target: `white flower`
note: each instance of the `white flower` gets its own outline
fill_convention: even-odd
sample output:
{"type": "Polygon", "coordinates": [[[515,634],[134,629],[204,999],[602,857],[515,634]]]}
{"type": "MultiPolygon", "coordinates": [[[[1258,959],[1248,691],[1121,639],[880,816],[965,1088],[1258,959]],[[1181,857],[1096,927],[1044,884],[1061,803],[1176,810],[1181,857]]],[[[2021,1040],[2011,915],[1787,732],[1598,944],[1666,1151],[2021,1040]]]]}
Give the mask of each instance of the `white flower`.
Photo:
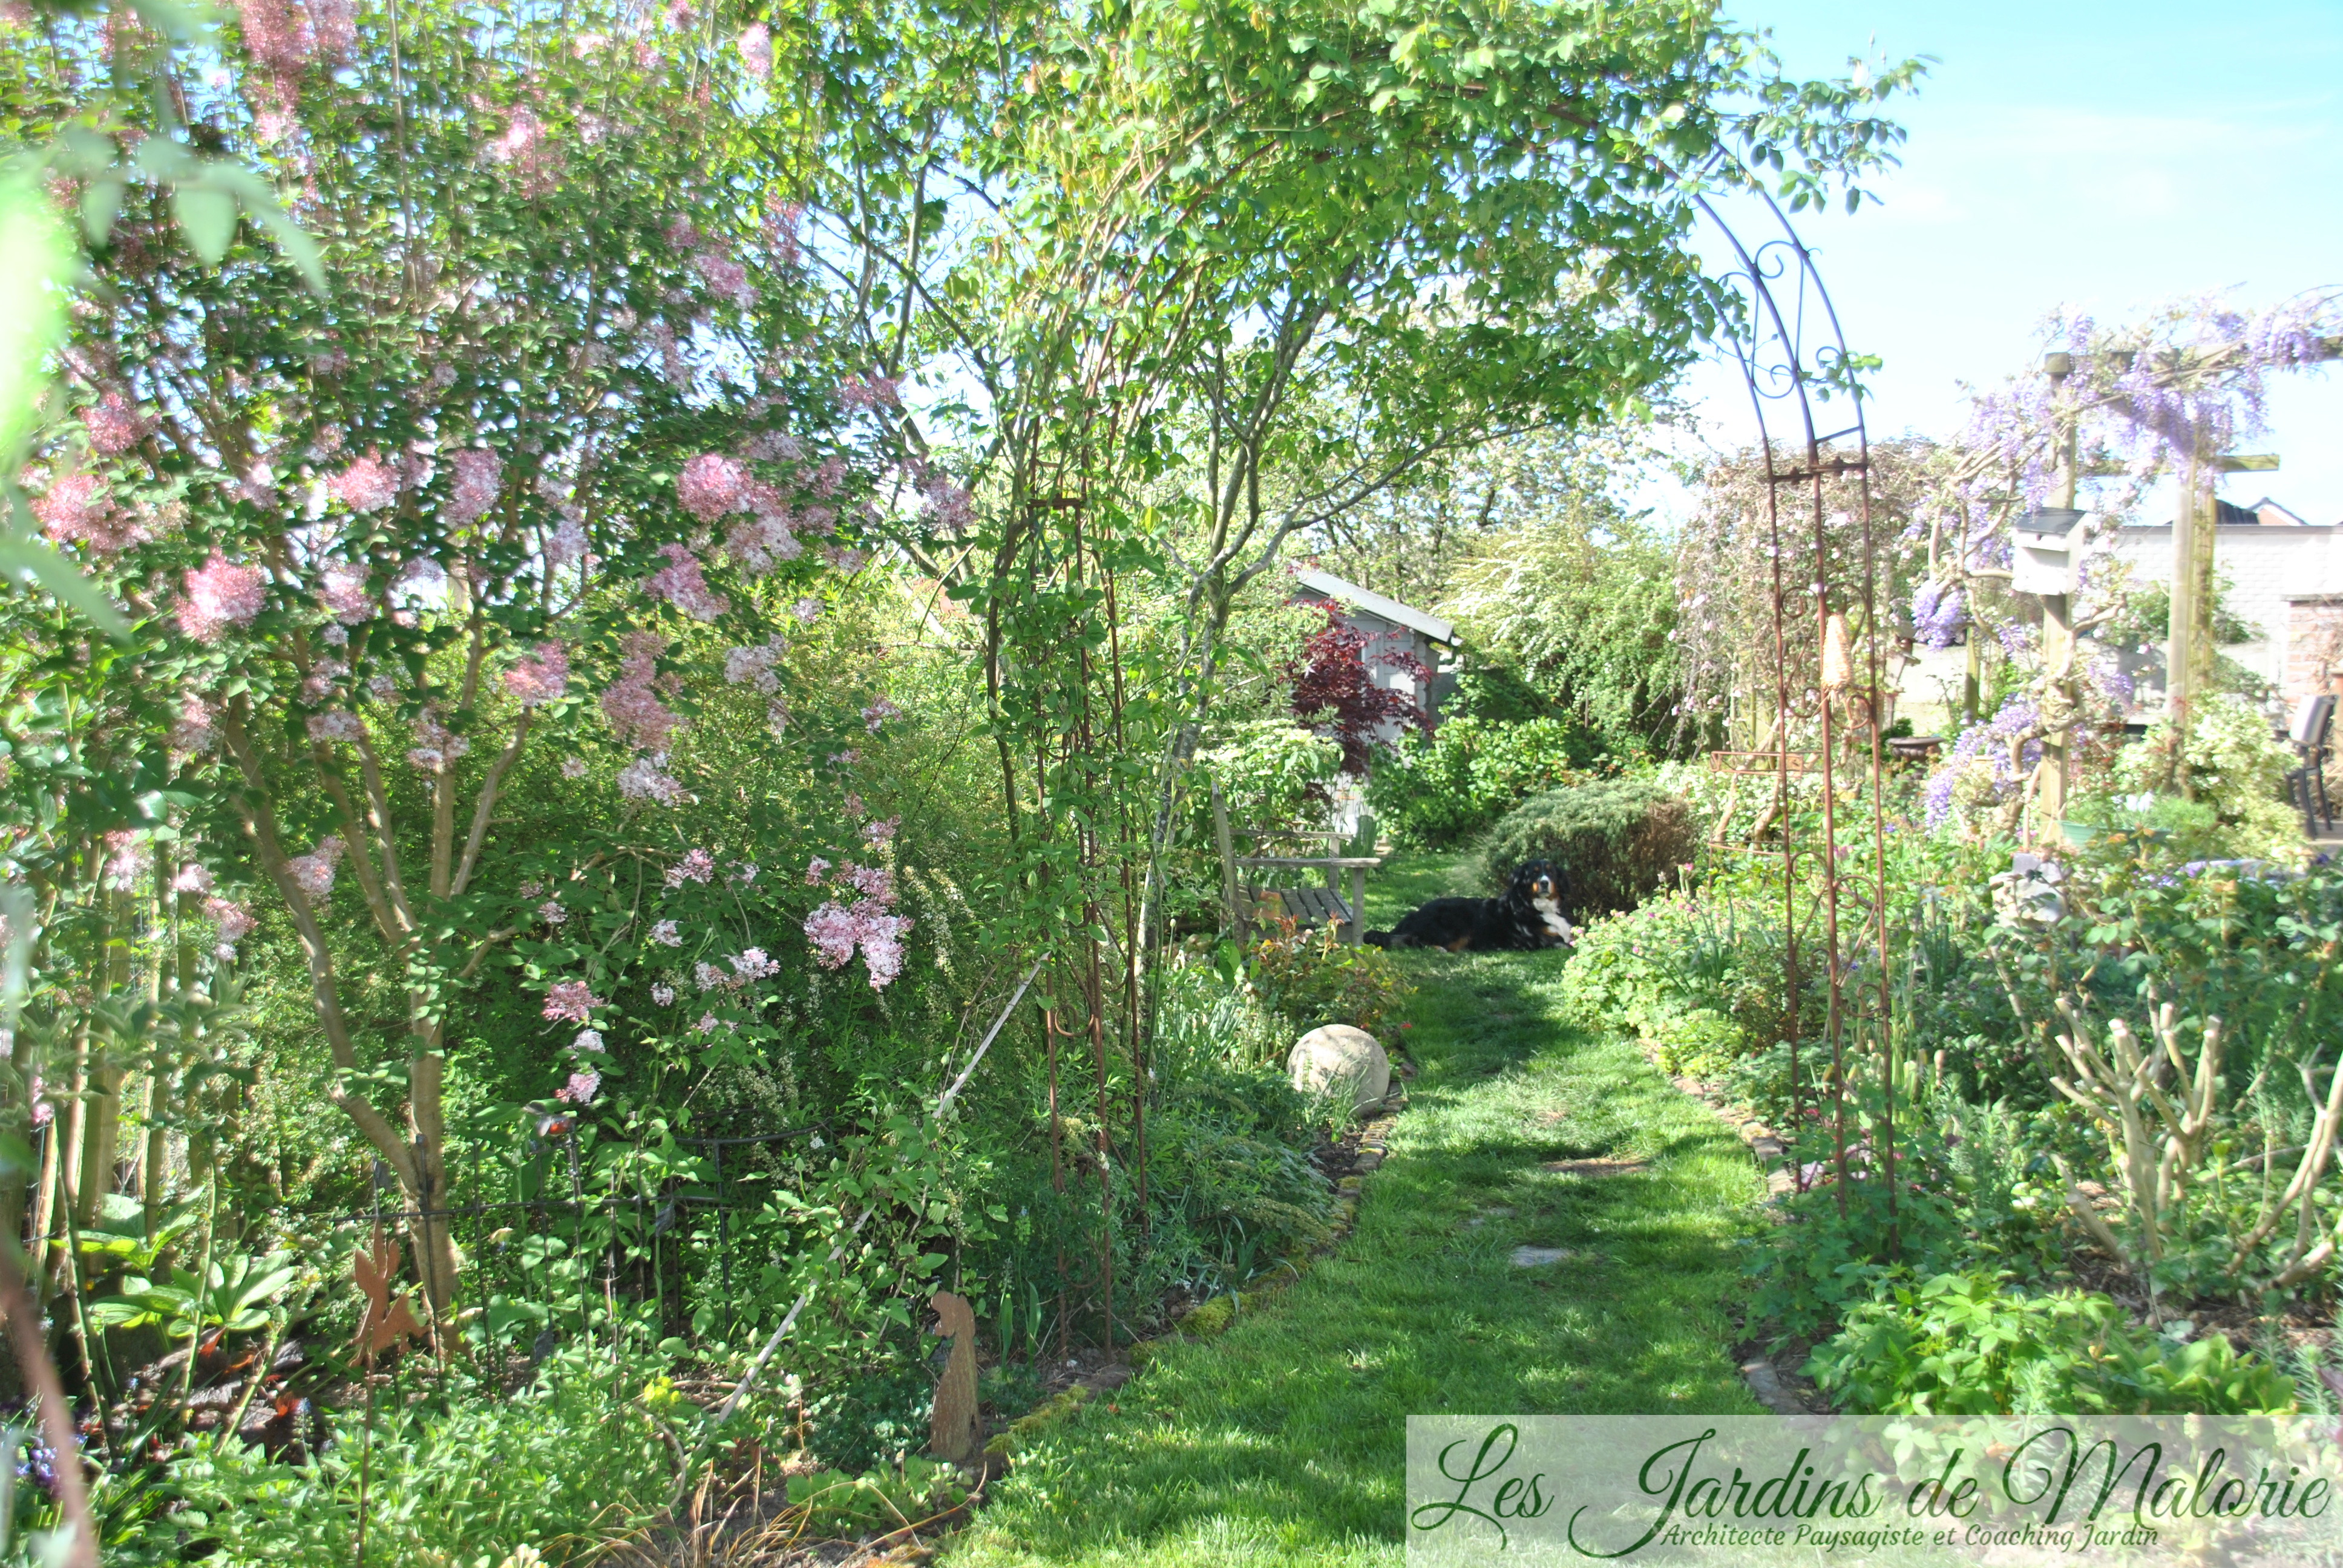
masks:
{"type": "Polygon", "coordinates": [[[603,1037],[598,1030],[588,1029],[580,1031],[572,1041],[570,1049],[577,1051],[599,1052],[606,1049],[603,1037]]]}

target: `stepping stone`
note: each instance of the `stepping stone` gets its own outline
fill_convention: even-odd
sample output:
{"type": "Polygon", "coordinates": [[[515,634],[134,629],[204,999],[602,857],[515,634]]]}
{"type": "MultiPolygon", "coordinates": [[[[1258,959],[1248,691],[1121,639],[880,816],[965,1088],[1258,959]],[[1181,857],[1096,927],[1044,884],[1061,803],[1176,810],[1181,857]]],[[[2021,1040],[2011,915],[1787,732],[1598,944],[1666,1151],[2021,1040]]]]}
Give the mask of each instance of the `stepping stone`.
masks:
{"type": "Polygon", "coordinates": [[[1800,1415],[1808,1413],[1805,1405],[1784,1382],[1769,1360],[1759,1358],[1745,1363],[1741,1370],[1753,1395],[1759,1402],[1776,1414],[1800,1415]]]}
{"type": "Polygon", "coordinates": [[[1647,1169],[1644,1161],[1639,1159],[1599,1159],[1561,1160],[1544,1162],[1541,1169],[1553,1173],[1585,1177],[1604,1177],[1641,1172],[1647,1169]]]}
{"type": "Polygon", "coordinates": [[[1534,1268],[1576,1260],[1581,1255],[1565,1249],[1526,1245],[1515,1247],[1510,1256],[1510,1261],[1516,1268],[1534,1268]]]}

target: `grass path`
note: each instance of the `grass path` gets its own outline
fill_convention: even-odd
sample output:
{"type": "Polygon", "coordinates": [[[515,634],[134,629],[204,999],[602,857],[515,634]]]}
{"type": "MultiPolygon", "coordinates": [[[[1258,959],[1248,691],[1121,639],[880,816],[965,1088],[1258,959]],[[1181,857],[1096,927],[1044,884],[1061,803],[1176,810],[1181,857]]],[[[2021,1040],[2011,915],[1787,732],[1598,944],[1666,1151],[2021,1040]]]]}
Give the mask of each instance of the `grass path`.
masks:
{"type": "MultiPolygon", "coordinates": [[[[1023,1455],[992,1503],[947,1550],[950,1564],[1392,1563],[1400,1560],[1405,1416],[1414,1412],[1756,1412],[1728,1355],[1724,1301],[1738,1269],[1731,1241],[1749,1227],[1761,1186],[1738,1139],[1616,1037],[1588,1037],[1561,1021],[1560,955],[1409,955],[1417,986],[1405,1040],[1421,1069],[1381,1170],[1368,1178],[1355,1230],[1306,1277],[1214,1340],[1171,1345],[1111,1399],[1096,1402],[1023,1455]],[[1596,1157],[1642,1159],[1643,1171],[1596,1178],[1543,1167],[1596,1157]],[[1515,1268],[1509,1254],[1522,1244],[1566,1249],[1574,1257],[1542,1268],[1515,1268]]],[[[1419,861],[1384,877],[1370,904],[1378,925],[1444,884],[1446,863],[1419,861]]]]}

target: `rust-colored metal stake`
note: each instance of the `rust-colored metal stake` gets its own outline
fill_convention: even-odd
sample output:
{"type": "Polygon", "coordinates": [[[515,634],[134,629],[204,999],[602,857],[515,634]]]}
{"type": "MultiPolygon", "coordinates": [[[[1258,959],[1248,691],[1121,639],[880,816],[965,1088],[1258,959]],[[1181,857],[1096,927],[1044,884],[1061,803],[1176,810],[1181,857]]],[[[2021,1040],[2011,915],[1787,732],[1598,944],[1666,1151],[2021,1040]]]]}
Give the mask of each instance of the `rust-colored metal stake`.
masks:
{"type": "Polygon", "coordinates": [[[42,1432],[50,1447],[61,1510],[75,1536],[65,1561],[70,1568],[98,1568],[97,1539],[82,1469],[77,1435],[55,1366],[48,1352],[23,1271],[15,1259],[14,1238],[0,1238],[0,1311],[5,1313],[8,1333],[23,1379],[38,1399],[42,1432]]]}

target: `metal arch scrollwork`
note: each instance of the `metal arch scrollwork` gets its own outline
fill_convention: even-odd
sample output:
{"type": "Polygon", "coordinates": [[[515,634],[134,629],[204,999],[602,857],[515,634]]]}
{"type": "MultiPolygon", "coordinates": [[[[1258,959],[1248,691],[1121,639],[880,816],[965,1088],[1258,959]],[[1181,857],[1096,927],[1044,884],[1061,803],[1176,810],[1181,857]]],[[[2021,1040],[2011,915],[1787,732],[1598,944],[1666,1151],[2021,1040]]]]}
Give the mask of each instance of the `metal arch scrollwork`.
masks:
{"type": "Polygon", "coordinates": [[[1810,966],[1824,980],[1827,1102],[1836,1197],[1844,1213],[1850,1186],[1847,1095],[1862,1043],[1875,1045],[1883,1110],[1872,1129],[1885,1194],[1890,1252],[1896,1247],[1896,1064],[1888,992],[1881,646],[1868,443],[1856,357],[1852,355],[1815,256],[1779,205],[1750,178],[1725,182],[1756,195],[1765,232],[1751,243],[1701,187],[1691,200],[1729,248],[1734,264],[1716,278],[1726,331],[1719,346],[1736,361],[1750,401],[1765,480],[1765,519],[1774,680],[1773,722],[1764,743],[1749,750],[1713,753],[1711,767],[1741,779],[1771,778],[1772,799],[1746,843],[1718,846],[1773,856],[1782,864],[1786,1024],[1794,1121],[1802,1131],[1806,1117],[1799,1060],[1803,980],[1810,966]],[[1801,879],[1811,879],[1821,928],[1809,950],[1802,941],[1801,879]],[[1831,488],[1853,484],[1853,518],[1833,512],[1831,488]],[[1850,409],[1844,425],[1825,429],[1821,409],[1842,398],[1850,409]],[[1785,581],[1785,558],[1811,558],[1806,581],[1785,581]],[[1869,832],[1841,843],[1846,829],[1867,813],[1869,832]],[[1863,627],[1861,659],[1855,659],[1852,625],[1863,627]]]}

